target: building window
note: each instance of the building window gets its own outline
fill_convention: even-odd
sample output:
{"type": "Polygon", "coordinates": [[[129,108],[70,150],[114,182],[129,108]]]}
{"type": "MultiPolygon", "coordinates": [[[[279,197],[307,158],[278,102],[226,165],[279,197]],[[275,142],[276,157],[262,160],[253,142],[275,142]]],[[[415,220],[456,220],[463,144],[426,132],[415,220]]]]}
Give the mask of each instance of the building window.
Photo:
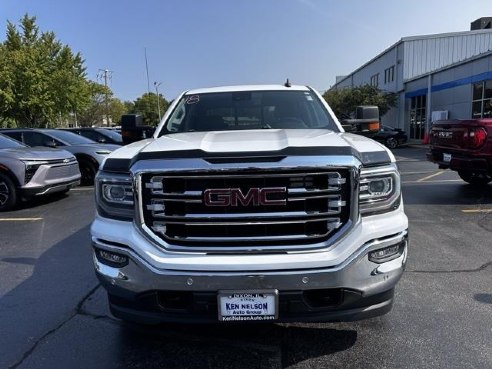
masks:
{"type": "Polygon", "coordinates": [[[472,118],[476,119],[485,118],[492,118],[492,80],[488,80],[479,83],[473,84],[473,90],[472,113],[472,118]]]}
{"type": "Polygon", "coordinates": [[[376,74],[372,76],[371,75],[370,81],[370,85],[376,87],[380,86],[379,85],[379,73],[376,74]]]}
{"type": "Polygon", "coordinates": [[[385,72],[384,83],[386,84],[394,81],[395,69],[395,68],[396,67],[392,66],[386,69],[385,68],[385,72]]]}
{"type": "Polygon", "coordinates": [[[416,96],[411,98],[410,112],[410,139],[423,139],[425,135],[426,129],[426,105],[427,95],[422,95],[420,96],[416,96]]]}

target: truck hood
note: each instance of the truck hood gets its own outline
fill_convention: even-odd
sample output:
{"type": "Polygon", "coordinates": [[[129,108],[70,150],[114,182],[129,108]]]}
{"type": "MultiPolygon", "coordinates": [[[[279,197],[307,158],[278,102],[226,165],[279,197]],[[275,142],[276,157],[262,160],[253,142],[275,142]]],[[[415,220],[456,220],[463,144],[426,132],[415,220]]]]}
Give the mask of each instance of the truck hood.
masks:
{"type": "Polygon", "coordinates": [[[322,130],[302,130],[267,129],[263,130],[233,131],[199,132],[193,132],[163,136],[153,142],[144,149],[145,152],[185,150],[200,150],[209,153],[257,152],[274,151],[279,151],[291,147],[316,147],[328,145],[338,147],[347,146],[347,142],[340,136],[332,131],[322,130]]]}
{"type": "Polygon", "coordinates": [[[0,150],[0,156],[5,157],[22,160],[61,160],[74,157],[73,155],[65,150],[46,148],[38,147],[34,148],[26,147],[21,147],[17,148],[9,148],[0,150]]]}
{"type": "Polygon", "coordinates": [[[329,130],[321,129],[265,129],[262,130],[195,132],[169,134],[156,139],[141,141],[124,147],[113,152],[106,161],[108,165],[115,160],[119,159],[136,161],[144,159],[206,157],[213,157],[243,155],[253,156],[278,155],[353,155],[359,158],[363,164],[374,164],[394,161],[393,155],[382,145],[372,140],[362,136],[345,133],[337,133],[329,130]]]}

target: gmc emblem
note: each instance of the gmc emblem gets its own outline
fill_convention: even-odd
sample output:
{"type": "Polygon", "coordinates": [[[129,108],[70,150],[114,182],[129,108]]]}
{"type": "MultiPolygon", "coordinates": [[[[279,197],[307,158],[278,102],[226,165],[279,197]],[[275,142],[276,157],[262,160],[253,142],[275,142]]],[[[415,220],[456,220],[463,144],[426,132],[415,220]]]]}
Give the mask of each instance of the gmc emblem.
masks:
{"type": "Polygon", "coordinates": [[[231,206],[236,207],[240,205],[245,206],[251,205],[254,206],[259,206],[263,205],[268,206],[273,206],[286,205],[286,196],[287,191],[285,187],[272,187],[270,188],[250,188],[245,195],[239,188],[215,189],[206,189],[203,193],[203,201],[206,206],[223,206],[221,207],[231,206]],[[274,194],[281,194],[283,195],[281,199],[274,199],[270,196],[274,194]]]}

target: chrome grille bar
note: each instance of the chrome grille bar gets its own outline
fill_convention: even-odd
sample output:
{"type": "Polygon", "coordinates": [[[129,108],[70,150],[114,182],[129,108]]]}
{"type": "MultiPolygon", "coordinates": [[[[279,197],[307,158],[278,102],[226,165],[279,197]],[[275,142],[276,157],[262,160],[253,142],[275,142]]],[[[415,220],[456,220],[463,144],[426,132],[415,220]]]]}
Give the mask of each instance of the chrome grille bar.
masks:
{"type": "Polygon", "coordinates": [[[277,251],[282,244],[288,251],[289,245],[312,244],[325,240],[344,226],[350,220],[351,178],[349,169],[334,169],[297,171],[285,169],[277,172],[270,170],[264,173],[260,170],[225,173],[217,171],[208,172],[146,173],[138,177],[142,194],[140,199],[144,230],[163,240],[165,244],[179,246],[180,251],[187,248],[191,251],[223,248],[237,250],[244,246],[248,249],[255,245],[265,250],[270,246],[277,251]],[[228,190],[234,190],[242,196],[241,200],[228,205],[221,205],[217,199],[205,201],[205,192],[210,189],[219,190],[219,196],[228,196],[228,190]],[[267,202],[262,203],[249,199],[250,189],[280,189],[285,192],[271,191],[267,202]]]}

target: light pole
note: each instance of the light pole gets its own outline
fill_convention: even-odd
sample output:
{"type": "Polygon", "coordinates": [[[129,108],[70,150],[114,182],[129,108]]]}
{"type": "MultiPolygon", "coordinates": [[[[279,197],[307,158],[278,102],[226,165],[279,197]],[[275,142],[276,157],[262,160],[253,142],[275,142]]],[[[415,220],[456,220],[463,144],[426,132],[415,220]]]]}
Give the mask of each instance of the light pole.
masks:
{"type": "Polygon", "coordinates": [[[159,119],[159,123],[161,119],[160,103],[158,87],[163,83],[161,82],[158,83],[154,81],[154,85],[156,90],[157,100],[158,113],[159,119]]]}

